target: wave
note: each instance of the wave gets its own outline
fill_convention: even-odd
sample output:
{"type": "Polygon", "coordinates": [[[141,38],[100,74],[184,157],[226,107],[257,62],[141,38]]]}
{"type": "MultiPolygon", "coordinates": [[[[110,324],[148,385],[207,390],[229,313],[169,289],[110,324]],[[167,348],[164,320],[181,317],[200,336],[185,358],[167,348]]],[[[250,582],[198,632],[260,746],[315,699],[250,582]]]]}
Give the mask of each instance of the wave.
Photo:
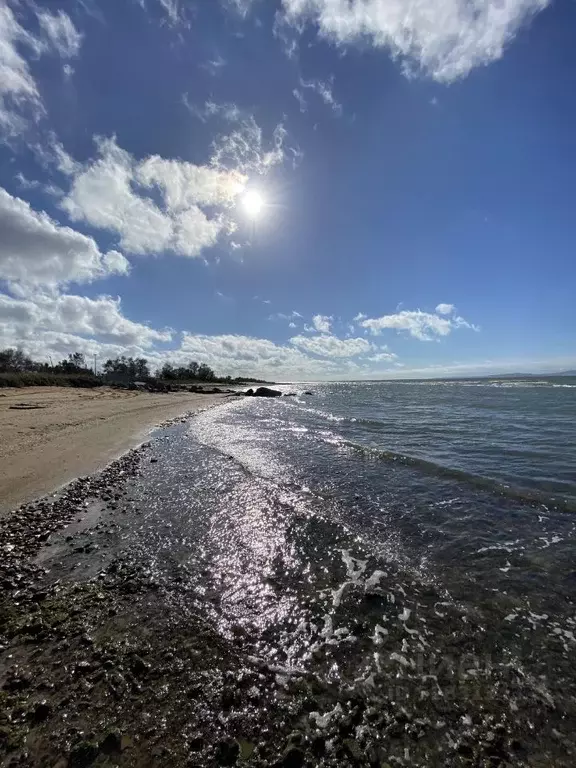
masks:
{"type": "Polygon", "coordinates": [[[519,501],[541,505],[560,511],[576,513],[576,500],[555,497],[538,490],[504,484],[494,479],[452,467],[447,466],[425,459],[400,453],[385,449],[368,446],[333,435],[321,437],[324,442],[345,447],[362,455],[387,462],[415,468],[438,477],[445,477],[454,479],[519,501]]]}
{"type": "Polygon", "coordinates": [[[497,379],[480,379],[476,380],[438,380],[434,381],[428,380],[400,381],[394,382],[400,384],[407,384],[419,386],[452,387],[456,386],[463,387],[484,387],[507,388],[576,388],[576,384],[572,383],[563,383],[542,379],[519,379],[515,380],[497,379]]]}

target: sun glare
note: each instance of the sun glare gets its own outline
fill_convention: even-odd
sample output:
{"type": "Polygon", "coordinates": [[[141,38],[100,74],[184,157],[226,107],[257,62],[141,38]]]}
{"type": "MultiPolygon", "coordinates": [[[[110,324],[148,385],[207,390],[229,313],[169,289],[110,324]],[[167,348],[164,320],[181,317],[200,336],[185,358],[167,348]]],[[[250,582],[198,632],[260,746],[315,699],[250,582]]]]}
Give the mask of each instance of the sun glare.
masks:
{"type": "Polygon", "coordinates": [[[255,190],[248,190],[242,200],[245,211],[251,218],[255,218],[259,216],[262,210],[264,203],[262,196],[255,190]]]}

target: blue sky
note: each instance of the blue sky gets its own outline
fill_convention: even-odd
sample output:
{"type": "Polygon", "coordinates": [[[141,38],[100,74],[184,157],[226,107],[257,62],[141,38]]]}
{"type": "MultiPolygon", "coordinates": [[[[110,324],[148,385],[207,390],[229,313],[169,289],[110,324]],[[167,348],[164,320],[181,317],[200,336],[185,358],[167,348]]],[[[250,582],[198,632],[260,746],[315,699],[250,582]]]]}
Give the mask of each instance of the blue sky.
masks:
{"type": "Polygon", "coordinates": [[[120,354],[144,355],[154,363],[202,360],[223,374],[251,374],[277,380],[456,375],[524,370],[543,371],[576,367],[576,286],[574,180],[576,176],[575,5],[558,0],[477,1],[474,14],[467,0],[173,0],[8,0],[0,8],[0,345],[19,346],[37,358],[54,359],[78,350],[102,360],[120,354]],[[262,204],[256,216],[247,203],[257,195],[262,204]]]}

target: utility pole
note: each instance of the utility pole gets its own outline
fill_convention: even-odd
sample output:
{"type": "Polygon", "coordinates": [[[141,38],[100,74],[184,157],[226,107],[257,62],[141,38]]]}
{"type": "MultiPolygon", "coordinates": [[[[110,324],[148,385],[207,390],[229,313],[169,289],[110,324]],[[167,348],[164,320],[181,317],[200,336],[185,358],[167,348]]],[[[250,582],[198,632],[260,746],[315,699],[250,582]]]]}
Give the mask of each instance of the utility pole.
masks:
{"type": "Polygon", "coordinates": [[[94,354],[94,375],[97,375],[97,354],[94,354]]]}

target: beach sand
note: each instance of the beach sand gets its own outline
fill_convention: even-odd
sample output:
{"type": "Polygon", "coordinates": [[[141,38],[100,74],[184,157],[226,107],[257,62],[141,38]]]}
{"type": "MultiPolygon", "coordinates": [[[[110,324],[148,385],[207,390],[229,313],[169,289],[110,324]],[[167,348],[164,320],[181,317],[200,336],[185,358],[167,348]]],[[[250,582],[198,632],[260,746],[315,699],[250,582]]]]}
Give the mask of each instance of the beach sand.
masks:
{"type": "Polygon", "coordinates": [[[211,406],[225,399],[225,395],[207,395],[188,393],[153,394],[107,388],[84,389],[49,387],[31,387],[0,390],[0,514],[52,491],[78,476],[92,473],[102,468],[118,455],[141,442],[151,428],[164,420],[211,406]]]}

